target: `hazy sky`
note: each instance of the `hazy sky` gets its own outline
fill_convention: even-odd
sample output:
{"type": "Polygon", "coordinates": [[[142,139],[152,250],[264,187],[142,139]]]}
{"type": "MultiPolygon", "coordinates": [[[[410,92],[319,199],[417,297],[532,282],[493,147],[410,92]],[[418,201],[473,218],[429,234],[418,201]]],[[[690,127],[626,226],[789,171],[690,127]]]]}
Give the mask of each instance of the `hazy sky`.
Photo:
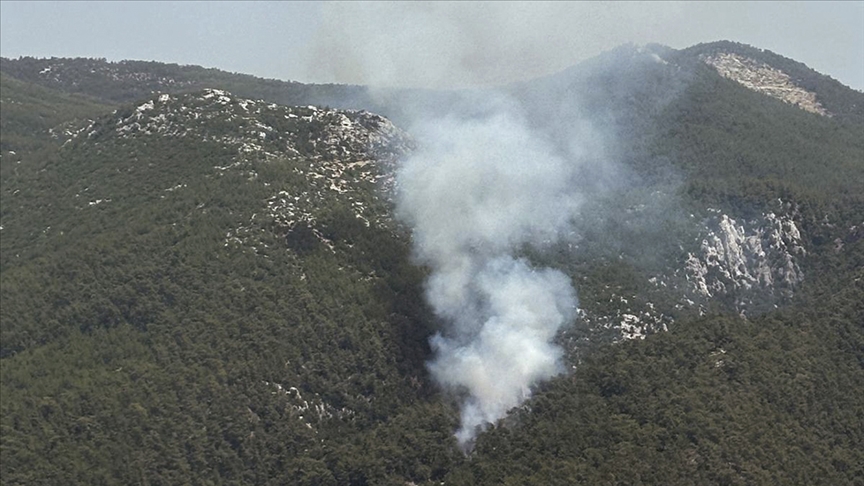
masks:
{"type": "Polygon", "coordinates": [[[103,57],[112,60],[135,59],[192,64],[287,80],[387,85],[458,86],[500,83],[552,73],[621,44],[655,42],[678,48],[721,39],[734,40],[770,50],[802,62],[857,89],[864,90],[864,2],[803,2],[615,3],[516,2],[472,4],[465,2],[402,3],[226,2],[23,2],[2,0],[0,4],[0,54],[7,56],[103,57]]]}

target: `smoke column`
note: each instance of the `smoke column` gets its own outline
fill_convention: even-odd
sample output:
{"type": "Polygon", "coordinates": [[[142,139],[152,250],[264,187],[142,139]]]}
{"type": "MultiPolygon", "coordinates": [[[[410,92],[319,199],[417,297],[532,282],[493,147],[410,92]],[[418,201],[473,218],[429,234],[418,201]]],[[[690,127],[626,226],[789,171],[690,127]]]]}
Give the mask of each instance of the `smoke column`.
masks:
{"type": "MultiPolygon", "coordinates": [[[[525,105],[505,95],[462,91],[446,93],[431,106],[422,99],[399,99],[410,132],[421,146],[397,171],[396,216],[412,228],[415,256],[432,270],[426,285],[426,299],[444,326],[430,341],[435,356],[427,365],[437,383],[461,397],[461,425],[456,435],[463,450],[470,450],[478,433],[530,396],[532,386],[563,371],[562,352],[552,341],[561,328],[573,321],[578,301],[569,279],[559,271],[534,267],[520,255],[527,246],[546,246],[567,234],[585,191],[606,168],[605,162],[587,162],[602,144],[592,128],[560,95],[567,91],[546,86],[529,101],[530,106],[549,108],[549,112],[567,111],[552,122],[547,114],[530,116],[531,126],[553,125],[543,137],[529,127],[525,105]]],[[[618,5],[543,3],[384,3],[332,3],[322,9],[322,24],[313,44],[311,71],[374,86],[446,87],[487,86],[559,69],[571,64],[573,59],[551,60],[553,53],[587,53],[612,40],[598,36],[573,34],[601,24],[608,25],[603,19],[622,20],[618,5]]],[[[616,21],[615,25],[646,26],[644,13],[637,22],[616,21]]]]}
{"type": "Polygon", "coordinates": [[[490,114],[468,118],[448,118],[414,128],[422,147],[403,164],[397,175],[397,216],[412,227],[416,256],[432,270],[426,286],[426,297],[437,316],[448,324],[430,340],[436,357],[427,365],[435,380],[444,387],[465,394],[461,407],[461,426],[456,435],[463,450],[470,450],[477,433],[528,398],[531,386],[562,371],[562,350],[551,342],[558,331],[572,321],[578,301],[568,277],[556,270],[535,268],[517,254],[522,247],[547,245],[566,233],[579,202],[572,189],[575,163],[560,158],[542,139],[532,135],[520,117],[507,110],[495,110],[490,114]]]}

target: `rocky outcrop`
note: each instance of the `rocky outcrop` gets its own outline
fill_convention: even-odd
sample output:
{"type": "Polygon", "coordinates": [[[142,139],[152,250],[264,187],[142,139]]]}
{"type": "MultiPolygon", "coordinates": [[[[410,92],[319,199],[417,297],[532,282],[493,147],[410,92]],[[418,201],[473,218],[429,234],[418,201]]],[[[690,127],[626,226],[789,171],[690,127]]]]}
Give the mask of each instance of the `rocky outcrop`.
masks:
{"type": "MultiPolygon", "coordinates": [[[[357,218],[367,224],[389,221],[389,213],[381,207],[386,204],[384,196],[390,189],[397,160],[414,146],[411,138],[385,118],[365,111],[327,109],[313,106],[291,107],[237,97],[223,90],[206,89],[198,92],[178,95],[162,93],[144,102],[117,110],[110,116],[91,121],[83,126],[63,126],[51,133],[65,144],[83,143],[97,145],[114,143],[127,144],[146,143],[154,139],[183,139],[217,145],[234,154],[229,161],[212,167],[211,177],[240,172],[249,182],[270,187],[270,182],[258,181],[258,172],[264,164],[287,164],[303,182],[292,186],[298,189],[292,191],[273,189],[271,196],[264,201],[260,212],[249,215],[249,222],[225,234],[225,245],[239,245],[256,249],[260,244],[256,237],[262,230],[266,221],[288,232],[300,226],[301,231],[309,231],[325,244],[330,244],[316,226],[321,210],[339,200],[352,210],[357,218]]],[[[163,198],[187,188],[187,181],[180,180],[164,190],[163,198]]]]}
{"type": "Polygon", "coordinates": [[[735,305],[740,312],[745,312],[754,298],[767,295],[783,297],[790,297],[795,287],[805,278],[797,260],[806,254],[798,227],[791,216],[768,213],[757,221],[739,222],[725,214],[719,214],[709,225],[710,230],[702,241],[698,252],[688,253],[685,270],[686,280],[690,283],[692,291],[698,299],[703,301],[725,295],[735,297],[735,305]]]}
{"type": "Polygon", "coordinates": [[[52,133],[57,138],[75,139],[83,135],[97,143],[107,137],[159,136],[164,137],[189,137],[234,148],[242,155],[267,158],[301,156],[316,159],[351,159],[364,158],[387,159],[397,157],[410,146],[410,139],[385,118],[365,111],[320,109],[314,106],[290,107],[236,97],[223,90],[207,89],[199,92],[181,95],[161,94],[138,105],[115,111],[111,118],[94,121],[83,127],[66,127],[52,133]]]}
{"type": "Polygon", "coordinates": [[[806,111],[824,116],[832,116],[817,100],[815,94],[796,85],[787,74],[768,65],[734,53],[718,53],[720,54],[700,57],[704,62],[715,68],[720,75],[733,80],[752,90],[775,98],[798,107],[806,111]]]}

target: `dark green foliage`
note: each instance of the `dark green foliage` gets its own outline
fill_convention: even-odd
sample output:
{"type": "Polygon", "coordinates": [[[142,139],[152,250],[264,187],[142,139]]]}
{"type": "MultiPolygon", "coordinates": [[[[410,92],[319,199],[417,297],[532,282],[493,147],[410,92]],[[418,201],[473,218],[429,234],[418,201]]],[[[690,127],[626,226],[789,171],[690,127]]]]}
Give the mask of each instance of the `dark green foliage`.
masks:
{"type": "Polygon", "coordinates": [[[590,356],[571,377],[554,380],[525,409],[512,418],[514,427],[500,427],[480,437],[471,459],[448,476],[448,484],[852,484],[864,471],[864,432],[861,427],[864,407],[854,391],[864,388],[864,307],[860,304],[863,286],[857,281],[835,297],[823,295],[818,308],[800,308],[797,312],[779,313],[748,321],[720,316],[689,322],[645,340],[607,348],[590,356]],[[850,306],[850,297],[859,301],[850,306]]]}
{"type": "Polygon", "coordinates": [[[763,193],[768,192],[782,198],[803,200],[830,197],[856,196],[864,183],[862,125],[841,123],[798,110],[790,110],[779,101],[751,92],[731,81],[705,74],[705,80],[692,85],[683,97],[675,101],[662,125],[667,131],[663,134],[664,146],[658,147],[688,172],[693,195],[707,196],[709,191],[717,192],[734,190],[753,200],[766,200],[763,193]]]}
{"type": "Polygon", "coordinates": [[[852,90],[830,77],[819,73],[798,62],[769,51],[744,44],[727,41],[719,41],[710,43],[699,44],[683,50],[676,54],[671,54],[675,57],[697,57],[701,55],[710,55],[722,52],[738,54],[766,64],[787,74],[793,83],[808,91],[814,92],[818,101],[830,112],[843,121],[858,123],[864,123],[864,94],[852,90]]]}
{"type": "Polygon", "coordinates": [[[111,106],[103,102],[88,97],[68,94],[18,80],[4,73],[0,73],[0,134],[0,153],[5,157],[4,166],[11,165],[10,157],[17,162],[21,158],[7,152],[36,152],[46,143],[63,133],[62,123],[100,115],[110,111],[111,106]],[[51,129],[56,129],[55,137],[52,137],[51,129]]]}
{"type": "MultiPolygon", "coordinates": [[[[328,160],[313,144],[319,127],[275,116],[261,121],[301,140],[300,155],[251,161],[237,170],[215,170],[235,163],[236,149],[191,138],[115,134],[116,118],[133,114],[135,107],[103,104],[147,98],[170,76],[182,91],[206,85],[248,96],[307,104],[331,90],[159,63],[107,63],[97,60],[63,61],[81,93],[99,94],[101,101],[67,93],[72,85],[35,77],[48,60],[4,60],[0,205],[0,475],[4,484],[512,484],[853,484],[864,474],[864,409],[859,395],[864,386],[864,232],[863,213],[864,138],[851,110],[845,119],[824,119],[751,92],[694,63],[679,77],[674,68],[619,53],[580,74],[555,80],[567,108],[591,109],[621,144],[610,154],[623,163],[612,196],[587,204],[579,242],[525,255],[536,262],[558,266],[574,277],[583,308],[602,316],[616,313],[615,295],[653,303],[675,321],[670,330],[639,341],[573,350],[574,372],[537,387],[531,400],[478,439],[474,453],[464,457],[451,436],[459,421],[452,397],[440,394],[424,369],[435,324],[421,297],[425,270],[412,264],[407,238],[389,224],[360,220],[347,200],[333,196],[314,209],[314,218],[286,226],[263,210],[266,200],[281,189],[295,195],[310,188],[296,170],[328,160]],[[796,209],[807,243],[806,280],[795,297],[776,310],[745,321],[718,302],[706,318],[675,310],[676,295],[646,283],[685,253],[706,205],[745,217],[776,208],[777,197],[796,209]],[[88,126],[87,118],[96,118],[90,137],[52,139],[47,129],[88,126]],[[88,70],[149,74],[146,82],[108,83],[88,70]]],[[[610,337],[577,326],[562,337],[607,342],[610,337]]],[[[210,129],[221,136],[242,130],[231,120],[214,120],[210,129]]],[[[538,111],[528,118],[550,134],[564,118],[544,120],[538,111]]],[[[840,114],[845,94],[825,95],[826,108],[840,114]]],[[[363,186],[352,195],[370,205],[372,187],[363,186]]],[[[528,87],[519,99],[535,100],[528,87]]]]}
{"type": "Polygon", "coordinates": [[[128,103],[147,98],[155,92],[178,93],[195,91],[205,88],[219,87],[241,96],[256,99],[260,98],[287,105],[324,104],[327,99],[351,99],[365,96],[365,88],[357,86],[333,85],[312,85],[268,79],[196,66],[171,64],[148,61],[132,61],[108,62],[104,59],[71,58],[42,58],[23,57],[16,59],[3,58],[0,67],[4,73],[24,81],[70,93],[82,94],[114,103],[128,103]]]}

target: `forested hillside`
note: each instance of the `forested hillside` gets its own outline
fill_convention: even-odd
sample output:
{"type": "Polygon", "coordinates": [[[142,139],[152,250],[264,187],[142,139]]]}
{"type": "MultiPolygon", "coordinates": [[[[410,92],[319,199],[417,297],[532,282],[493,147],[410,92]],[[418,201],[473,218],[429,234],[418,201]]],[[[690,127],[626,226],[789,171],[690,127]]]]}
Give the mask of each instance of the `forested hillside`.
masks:
{"type": "Polygon", "coordinates": [[[619,48],[567,71],[503,89],[539,133],[566,153],[571,136],[598,141],[605,165],[586,165],[581,191],[591,196],[573,222],[574,238],[521,256],[562,271],[572,279],[580,300],[577,319],[558,336],[569,370],[534,389],[531,399],[478,437],[468,455],[457,445],[458,399],[433,382],[425,364],[433,357],[428,338],[441,326],[422,298],[427,271],[411,254],[411,232],[393,217],[394,171],[418,143],[406,130],[422,106],[474,116],[489,98],[481,92],[407,92],[370,101],[362,87],[302,85],[163,63],[19,59],[0,63],[0,474],[3,484],[826,484],[860,484],[864,467],[864,203],[864,129],[859,114],[864,96],[776,54],[727,42],[676,51],[660,46],[619,48]],[[809,112],[723,76],[703,57],[723,53],[742,55],[786,73],[834,116],[809,112]],[[591,113],[592,130],[575,131],[585,113],[591,113]],[[405,125],[367,111],[378,108],[405,125]]]}
{"type": "Polygon", "coordinates": [[[3,72],[20,80],[64,92],[90,96],[116,103],[129,103],[145,99],[155,92],[174,93],[189,92],[205,88],[217,87],[231,91],[243,96],[266,99],[286,105],[315,104],[324,104],[324,99],[351,98],[365,93],[365,88],[357,86],[333,85],[307,85],[296,82],[257,78],[253,76],[194,66],[171,64],[148,61],[131,61],[109,62],[104,59],[71,58],[56,58],[44,59],[24,57],[17,59],[2,59],[3,72]]]}

